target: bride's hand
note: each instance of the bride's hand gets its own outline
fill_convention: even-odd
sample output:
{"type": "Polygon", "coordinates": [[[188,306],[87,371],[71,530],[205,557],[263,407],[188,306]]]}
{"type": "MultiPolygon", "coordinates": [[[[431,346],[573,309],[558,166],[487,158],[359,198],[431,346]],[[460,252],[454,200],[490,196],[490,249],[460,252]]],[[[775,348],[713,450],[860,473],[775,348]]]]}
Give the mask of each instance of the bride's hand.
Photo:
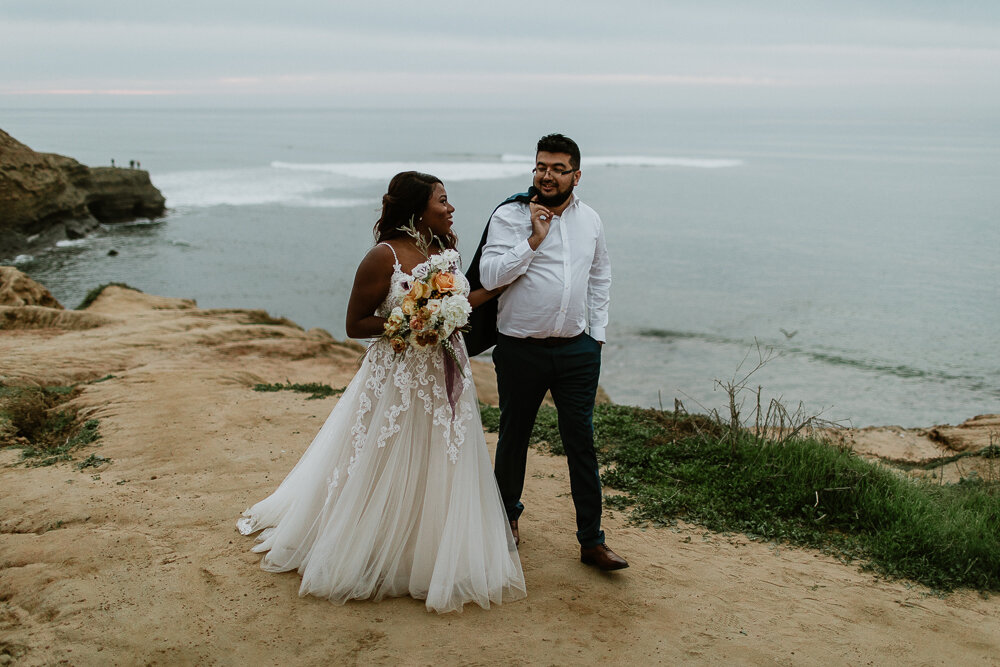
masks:
{"type": "Polygon", "coordinates": [[[492,290],[488,290],[484,288],[481,288],[471,291],[468,298],[471,306],[474,309],[496,297],[503,293],[510,285],[505,285],[492,290]]]}

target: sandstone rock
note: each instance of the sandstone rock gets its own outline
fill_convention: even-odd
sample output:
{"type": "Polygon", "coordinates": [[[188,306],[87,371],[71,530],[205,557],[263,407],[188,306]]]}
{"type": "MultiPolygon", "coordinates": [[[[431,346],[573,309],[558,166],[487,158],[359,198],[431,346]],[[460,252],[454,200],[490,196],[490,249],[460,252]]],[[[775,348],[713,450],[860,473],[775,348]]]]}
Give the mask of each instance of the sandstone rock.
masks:
{"type": "Polygon", "coordinates": [[[60,309],[38,306],[6,306],[0,305],[0,331],[8,332],[41,329],[55,329],[67,331],[77,331],[98,328],[114,320],[98,314],[81,311],[60,309]]]}
{"type": "Polygon", "coordinates": [[[945,425],[936,426],[928,431],[928,437],[934,441],[955,452],[962,452],[979,449],[990,444],[1000,444],[1000,414],[984,414],[972,418],[957,426],[945,425]]]}
{"type": "Polygon", "coordinates": [[[63,307],[46,288],[29,277],[14,267],[0,266],[0,306],[41,306],[46,308],[63,309],[63,307]]]}
{"type": "Polygon", "coordinates": [[[108,167],[90,168],[90,180],[87,199],[87,208],[94,217],[101,222],[124,222],[142,218],[152,219],[164,215],[165,200],[161,193],[152,185],[148,172],[136,169],[125,169],[108,167]]]}
{"type": "Polygon", "coordinates": [[[0,255],[11,255],[33,245],[47,245],[63,239],[81,238],[91,233],[102,223],[111,223],[163,216],[165,209],[165,199],[150,181],[148,172],[132,169],[108,168],[90,168],[66,156],[35,152],[0,129],[0,255]]]}

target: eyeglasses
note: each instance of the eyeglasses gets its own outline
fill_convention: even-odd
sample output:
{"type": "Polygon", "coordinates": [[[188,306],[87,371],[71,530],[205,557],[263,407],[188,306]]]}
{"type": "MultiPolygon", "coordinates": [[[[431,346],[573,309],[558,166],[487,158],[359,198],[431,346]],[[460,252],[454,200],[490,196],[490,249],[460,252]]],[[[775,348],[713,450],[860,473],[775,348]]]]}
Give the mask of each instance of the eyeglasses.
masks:
{"type": "Polygon", "coordinates": [[[575,172],[576,170],[572,168],[564,171],[551,167],[542,168],[537,167],[532,170],[533,174],[544,176],[548,174],[555,176],[564,176],[575,172]]]}

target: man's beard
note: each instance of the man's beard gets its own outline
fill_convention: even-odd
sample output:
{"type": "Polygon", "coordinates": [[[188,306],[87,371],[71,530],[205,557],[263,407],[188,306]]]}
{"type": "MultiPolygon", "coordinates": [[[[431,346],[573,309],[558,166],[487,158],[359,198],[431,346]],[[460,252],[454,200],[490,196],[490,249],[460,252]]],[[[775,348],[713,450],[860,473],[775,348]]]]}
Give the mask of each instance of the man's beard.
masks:
{"type": "Polygon", "coordinates": [[[537,203],[549,208],[560,206],[569,199],[573,192],[574,186],[571,185],[566,191],[550,196],[543,195],[537,188],[533,188],[537,197],[537,203]]]}

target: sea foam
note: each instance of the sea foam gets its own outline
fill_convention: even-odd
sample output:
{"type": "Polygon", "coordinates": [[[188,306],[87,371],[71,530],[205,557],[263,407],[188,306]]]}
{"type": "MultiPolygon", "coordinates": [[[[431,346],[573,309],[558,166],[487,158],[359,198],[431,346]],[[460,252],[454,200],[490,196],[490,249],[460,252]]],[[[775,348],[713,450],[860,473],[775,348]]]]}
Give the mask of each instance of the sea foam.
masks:
{"type": "MultiPolygon", "coordinates": [[[[744,161],[737,159],[727,159],[651,156],[636,155],[638,156],[582,156],[581,161],[581,169],[599,167],[684,167],[705,169],[735,167],[743,165],[744,161]]],[[[529,155],[511,154],[504,154],[500,157],[502,162],[511,163],[522,163],[533,164],[535,158],[529,155]]]]}
{"type": "Polygon", "coordinates": [[[272,162],[272,167],[301,172],[319,172],[359,179],[383,181],[388,182],[395,174],[405,171],[416,171],[431,174],[447,182],[474,180],[492,180],[510,178],[520,176],[530,169],[530,162],[526,164],[514,164],[502,162],[367,162],[303,164],[299,163],[272,162]]]}
{"type": "Polygon", "coordinates": [[[589,158],[585,157],[581,159],[581,168],[594,167],[684,167],[706,169],[724,168],[741,166],[744,161],[737,159],[718,159],[696,158],[635,156],[598,156],[589,158]]]}
{"type": "MultiPolygon", "coordinates": [[[[432,174],[446,182],[482,180],[498,180],[522,177],[530,173],[534,160],[532,155],[504,154],[492,161],[415,161],[298,163],[275,161],[266,167],[171,172],[156,175],[156,183],[166,197],[170,208],[261,205],[272,204],[292,207],[335,208],[362,206],[377,203],[376,199],[353,196],[330,197],[330,190],[351,189],[358,180],[386,183],[397,173],[411,170],[432,174]]],[[[709,169],[740,166],[742,160],[644,156],[596,156],[583,159],[582,168],[652,168],[673,167],[709,169]]]]}
{"type": "MultiPolygon", "coordinates": [[[[301,172],[321,172],[358,179],[387,181],[401,171],[416,171],[432,174],[446,182],[476,180],[494,180],[518,177],[529,173],[534,163],[534,156],[514,154],[502,154],[497,162],[430,162],[401,162],[292,163],[277,161],[270,163],[273,168],[301,172]]],[[[595,156],[582,158],[581,168],[630,167],[684,167],[705,169],[735,167],[743,164],[743,160],[644,156],[595,156]]]]}
{"type": "Polygon", "coordinates": [[[321,194],[332,187],[337,187],[344,179],[333,179],[321,173],[295,173],[272,167],[258,168],[189,171],[160,174],[156,178],[157,184],[166,197],[169,207],[207,207],[224,205],[239,206],[273,204],[291,206],[334,208],[350,207],[370,204],[377,200],[357,197],[328,197],[321,194]]]}

